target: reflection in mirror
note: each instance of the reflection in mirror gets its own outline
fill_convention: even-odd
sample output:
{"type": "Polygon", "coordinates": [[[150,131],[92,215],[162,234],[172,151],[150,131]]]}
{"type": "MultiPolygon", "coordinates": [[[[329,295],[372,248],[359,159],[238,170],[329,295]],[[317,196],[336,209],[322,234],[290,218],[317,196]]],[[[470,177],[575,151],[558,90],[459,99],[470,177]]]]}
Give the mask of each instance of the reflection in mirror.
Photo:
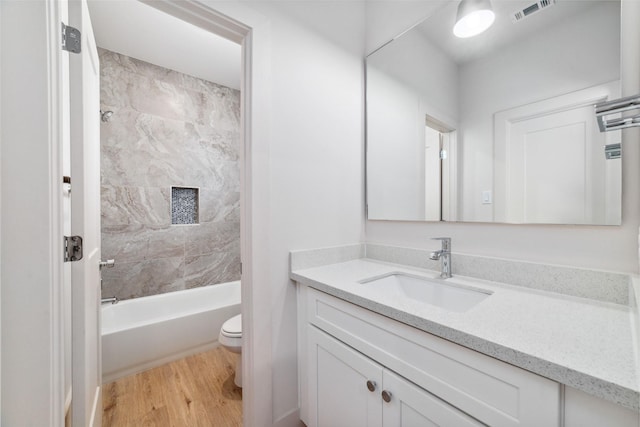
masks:
{"type": "Polygon", "coordinates": [[[458,2],[447,2],[425,21],[367,57],[367,210],[369,219],[424,221],[468,221],[522,223],[620,225],[621,219],[621,156],[605,156],[605,147],[620,144],[620,132],[599,133],[592,104],[620,97],[620,3],[616,1],[494,1],[495,22],[487,31],[475,37],[460,40],[452,34],[458,2]]]}

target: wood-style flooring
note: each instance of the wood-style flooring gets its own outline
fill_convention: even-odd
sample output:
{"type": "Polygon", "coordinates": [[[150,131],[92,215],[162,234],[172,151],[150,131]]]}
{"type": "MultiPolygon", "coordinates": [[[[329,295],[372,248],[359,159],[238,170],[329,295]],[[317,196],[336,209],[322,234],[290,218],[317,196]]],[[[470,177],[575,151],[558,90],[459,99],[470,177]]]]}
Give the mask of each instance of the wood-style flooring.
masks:
{"type": "Polygon", "coordinates": [[[220,346],[213,350],[192,356],[128,377],[103,385],[103,427],[242,427],[242,390],[234,385],[233,355],[220,346]]]}

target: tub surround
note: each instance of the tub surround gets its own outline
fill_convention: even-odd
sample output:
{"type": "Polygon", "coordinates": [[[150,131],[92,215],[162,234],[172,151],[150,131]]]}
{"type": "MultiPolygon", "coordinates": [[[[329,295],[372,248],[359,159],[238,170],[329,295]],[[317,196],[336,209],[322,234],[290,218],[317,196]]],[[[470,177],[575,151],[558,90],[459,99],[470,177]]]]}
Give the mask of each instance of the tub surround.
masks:
{"type": "Polygon", "coordinates": [[[101,109],[115,112],[109,121],[101,124],[101,173],[102,253],[104,259],[115,259],[116,267],[103,271],[103,295],[126,299],[232,281],[240,279],[240,244],[239,189],[240,91],[160,67],[100,48],[101,82],[101,109]],[[172,225],[172,187],[188,187],[198,189],[197,224],[172,225]]]}
{"type": "Polygon", "coordinates": [[[399,298],[382,297],[358,282],[364,279],[392,272],[404,272],[437,279],[438,264],[431,266],[423,251],[378,245],[363,244],[351,246],[291,253],[291,280],[332,295],[382,315],[598,397],[637,411],[640,407],[640,398],[634,333],[631,318],[637,315],[636,298],[629,298],[632,280],[629,275],[453,254],[453,278],[446,281],[477,287],[493,292],[491,296],[467,312],[457,313],[399,298]],[[480,279],[463,276],[460,270],[485,276],[480,279]],[[498,282],[512,278],[518,286],[498,282]],[[613,288],[605,292],[599,292],[597,284],[604,288],[613,288]],[[526,282],[526,275],[535,275],[530,282],[526,282]],[[406,264],[419,264],[421,268],[406,264]]]}

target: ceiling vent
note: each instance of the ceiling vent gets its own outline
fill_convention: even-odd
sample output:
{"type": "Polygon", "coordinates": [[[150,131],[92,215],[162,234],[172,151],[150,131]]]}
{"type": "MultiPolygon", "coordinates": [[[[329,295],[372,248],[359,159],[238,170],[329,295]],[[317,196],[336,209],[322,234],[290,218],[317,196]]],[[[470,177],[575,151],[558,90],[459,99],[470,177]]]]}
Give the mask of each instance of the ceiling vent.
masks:
{"type": "Polygon", "coordinates": [[[518,22],[545,8],[546,8],[555,4],[557,0],[539,0],[539,1],[513,13],[511,16],[514,23],[518,22]]]}

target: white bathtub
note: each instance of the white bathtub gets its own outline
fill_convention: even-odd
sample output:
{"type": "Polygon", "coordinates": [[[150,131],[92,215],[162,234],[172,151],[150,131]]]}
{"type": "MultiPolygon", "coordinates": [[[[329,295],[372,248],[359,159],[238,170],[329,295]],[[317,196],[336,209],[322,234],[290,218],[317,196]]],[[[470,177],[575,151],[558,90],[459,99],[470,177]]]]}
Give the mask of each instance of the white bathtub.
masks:
{"type": "Polygon", "coordinates": [[[223,322],[240,312],[240,281],[227,283],[122,301],[116,304],[102,304],[102,362],[103,382],[109,382],[121,377],[133,374],[180,358],[216,347],[219,330],[223,322]]]}

